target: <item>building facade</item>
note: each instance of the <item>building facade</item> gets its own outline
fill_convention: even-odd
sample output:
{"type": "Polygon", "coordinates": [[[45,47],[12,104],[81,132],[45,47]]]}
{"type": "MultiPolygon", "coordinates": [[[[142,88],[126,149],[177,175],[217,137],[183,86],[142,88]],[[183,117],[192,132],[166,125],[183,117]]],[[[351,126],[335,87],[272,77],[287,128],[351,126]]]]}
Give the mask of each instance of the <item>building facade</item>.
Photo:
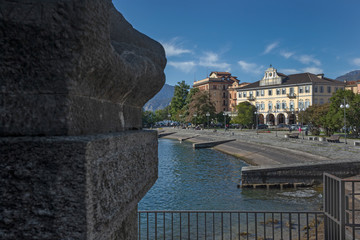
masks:
{"type": "Polygon", "coordinates": [[[298,73],[300,74],[287,75],[280,73],[278,73],[276,69],[271,66],[265,71],[263,79],[243,87],[237,88],[237,103],[248,101],[257,107],[258,122],[260,123],[272,125],[277,125],[281,123],[288,124],[292,124],[301,123],[301,119],[298,119],[298,115],[300,111],[303,111],[310,106],[316,104],[322,104],[327,103],[334,92],[341,88],[344,89],[346,83],[324,77],[324,74],[298,73]]]}
{"type": "Polygon", "coordinates": [[[209,93],[210,99],[215,105],[216,113],[225,112],[231,112],[235,110],[236,103],[237,99],[237,91],[236,89],[244,85],[239,85],[240,80],[238,80],[236,76],[232,76],[230,72],[211,72],[208,78],[197,81],[194,82],[193,87],[197,88],[201,91],[205,91],[209,93]]]}
{"type": "Polygon", "coordinates": [[[355,93],[356,94],[360,94],[360,80],[355,80],[357,81],[345,81],[346,86],[345,87],[346,90],[349,90],[355,93]]]}

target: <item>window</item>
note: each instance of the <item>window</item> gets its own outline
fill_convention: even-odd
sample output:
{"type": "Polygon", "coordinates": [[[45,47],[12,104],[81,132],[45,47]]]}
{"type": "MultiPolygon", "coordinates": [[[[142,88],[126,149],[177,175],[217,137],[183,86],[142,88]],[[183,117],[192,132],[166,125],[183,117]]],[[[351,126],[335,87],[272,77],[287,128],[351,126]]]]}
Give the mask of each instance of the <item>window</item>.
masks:
{"type": "Polygon", "coordinates": [[[276,95],[280,95],[280,88],[277,88],[276,91],[276,95]]]}
{"type": "Polygon", "coordinates": [[[292,101],[290,101],[290,111],[294,111],[294,102],[292,101]]]}
{"type": "Polygon", "coordinates": [[[282,88],[282,94],[285,95],[286,93],[286,88],[282,88]]]}
{"type": "Polygon", "coordinates": [[[282,104],[282,109],[286,110],[285,109],[287,108],[286,103],[286,101],[283,101],[282,104]]]}
{"type": "Polygon", "coordinates": [[[316,86],[314,86],[314,92],[317,93],[318,91],[318,87],[316,86]]]}
{"type": "Polygon", "coordinates": [[[303,86],[299,87],[299,93],[303,93],[303,87],[301,87],[303,86]]]}
{"type": "Polygon", "coordinates": [[[305,93],[310,93],[310,86],[305,86],[305,93]]]}
{"type": "Polygon", "coordinates": [[[294,88],[292,86],[290,89],[290,96],[294,96],[294,88]]]}
{"type": "Polygon", "coordinates": [[[271,110],[272,110],[272,102],[269,102],[268,105],[268,109],[271,110]]]}
{"type": "Polygon", "coordinates": [[[258,97],[260,94],[259,90],[256,90],[256,96],[258,97]]]}
{"type": "Polygon", "coordinates": [[[246,96],[246,92],[243,92],[243,96],[245,99],[246,96]]]}
{"type": "Polygon", "coordinates": [[[316,98],[314,98],[314,104],[318,104],[318,99],[316,98]]]}
{"type": "Polygon", "coordinates": [[[299,100],[299,109],[303,110],[302,109],[304,108],[304,104],[303,100],[299,100]]]}
{"type": "Polygon", "coordinates": [[[272,90],[270,88],[268,91],[268,95],[271,96],[272,94],[272,90]]]}
{"type": "Polygon", "coordinates": [[[225,92],[223,92],[223,98],[225,98],[225,92]]]}
{"type": "Polygon", "coordinates": [[[280,109],[281,108],[280,103],[278,100],[276,103],[276,109],[280,109]]]}
{"type": "Polygon", "coordinates": [[[310,106],[310,102],[309,99],[306,99],[305,102],[305,108],[308,108],[310,106]]]}
{"type": "Polygon", "coordinates": [[[323,86],[320,86],[320,93],[323,93],[324,91],[324,90],[323,86]]]}
{"type": "Polygon", "coordinates": [[[335,92],[338,91],[338,87],[335,87],[335,92]]]}
{"type": "Polygon", "coordinates": [[[264,90],[261,90],[261,96],[264,96],[264,90]]]}
{"type": "Polygon", "coordinates": [[[239,98],[242,98],[242,92],[239,92],[239,98]]]}
{"type": "Polygon", "coordinates": [[[260,105],[257,101],[256,103],[256,108],[257,110],[260,109],[260,105]]]}
{"type": "Polygon", "coordinates": [[[265,110],[265,106],[264,102],[261,102],[261,110],[265,110]]]}
{"type": "Polygon", "coordinates": [[[215,85],[213,85],[213,89],[216,90],[217,88],[217,86],[215,85]]]}
{"type": "Polygon", "coordinates": [[[249,97],[252,97],[253,95],[253,91],[249,91],[249,97]]]}
{"type": "Polygon", "coordinates": [[[223,100],[223,105],[226,106],[226,102],[227,101],[223,100]]]}
{"type": "Polygon", "coordinates": [[[327,92],[330,93],[331,93],[331,86],[328,86],[327,88],[327,92]]]}
{"type": "Polygon", "coordinates": [[[226,86],[224,84],[223,86],[223,90],[226,90],[226,86]]]}
{"type": "Polygon", "coordinates": [[[324,104],[324,99],[321,98],[319,103],[322,104],[324,104]]]}

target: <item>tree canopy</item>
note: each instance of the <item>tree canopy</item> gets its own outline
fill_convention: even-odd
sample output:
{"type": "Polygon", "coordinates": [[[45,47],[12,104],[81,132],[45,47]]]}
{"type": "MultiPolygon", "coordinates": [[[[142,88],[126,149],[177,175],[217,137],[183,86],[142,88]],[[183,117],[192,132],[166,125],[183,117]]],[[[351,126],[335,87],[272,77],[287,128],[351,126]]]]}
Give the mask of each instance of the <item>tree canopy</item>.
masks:
{"type": "Polygon", "coordinates": [[[244,126],[251,127],[251,125],[253,125],[255,120],[255,116],[254,114],[256,110],[256,107],[250,103],[246,101],[247,102],[242,102],[237,105],[236,108],[238,115],[232,118],[231,123],[240,124],[244,126]]]}
{"type": "Polygon", "coordinates": [[[174,95],[171,101],[170,106],[171,106],[170,109],[171,119],[179,121],[180,119],[180,117],[179,116],[184,114],[184,108],[187,103],[187,99],[189,92],[190,86],[185,83],[185,81],[181,81],[183,82],[178,82],[178,83],[175,87],[174,91],[174,95]]]}
{"type": "Polygon", "coordinates": [[[189,101],[186,120],[195,123],[206,123],[207,121],[206,113],[210,113],[210,118],[213,118],[215,115],[215,107],[210,98],[208,93],[196,90],[194,90],[191,94],[191,95],[188,99],[189,101]],[[194,117],[194,115],[195,114],[198,116],[194,117]]]}

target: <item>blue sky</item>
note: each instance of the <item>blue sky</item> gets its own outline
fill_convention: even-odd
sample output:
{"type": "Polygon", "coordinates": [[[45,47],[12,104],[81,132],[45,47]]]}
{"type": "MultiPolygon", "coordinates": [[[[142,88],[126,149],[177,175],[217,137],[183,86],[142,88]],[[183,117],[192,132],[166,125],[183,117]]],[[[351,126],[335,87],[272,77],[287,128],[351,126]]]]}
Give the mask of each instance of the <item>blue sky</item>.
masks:
{"type": "Polygon", "coordinates": [[[360,0],[220,0],[122,0],[112,0],[115,6],[133,26],[137,30],[160,42],[165,48],[168,62],[165,71],[167,84],[174,85],[178,82],[184,80],[192,87],[194,79],[199,80],[204,78],[212,71],[229,71],[242,82],[254,82],[262,78],[264,72],[271,63],[280,73],[291,74],[303,72],[324,73],[326,77],[335,78],[348,72],[360,69],[360,0]]]}

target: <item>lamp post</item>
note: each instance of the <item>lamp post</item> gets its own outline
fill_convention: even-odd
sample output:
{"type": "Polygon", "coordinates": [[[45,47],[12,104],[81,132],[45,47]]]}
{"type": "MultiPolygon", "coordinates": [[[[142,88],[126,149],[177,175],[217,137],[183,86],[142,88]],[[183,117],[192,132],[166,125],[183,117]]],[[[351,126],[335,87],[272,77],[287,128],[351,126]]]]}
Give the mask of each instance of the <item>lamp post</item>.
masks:
{"type": "Polygon", "coordinates": [[[194,113],[193,116],[195,119],[195,128],[197,124],[197,113],[194,113]]]}
{"type": "Polygon", "coordinates": [[[347,135],[346,120],[346,108],[349,108],[350,106],[350,105],[346,103],[345,99],[345,97],[343,101],[344,103],[340,105],[341,106],[339,107],[344,109],[344,119],[345,135],[345,144],[347,144],[347,135]]]}
{"type": "Polygon", "coordinates": [[[256,132],[258,136],[258,109],[256,106],[256,111],[254,112],[256,119],[256,132]]]}
{"type": "Polygon", "coordinates": [[[275,113],[275,119],[274,123],[276,135],[276,137],[278,137],[277,132],[277,123],[276,125],[277,117],[278,109],[276,106],[275,113]]]}
{"type": "Polygon", "coordinates": [[[171,114],[168,114],[168,127],[170,124],[169,121],[170,123],[171,114]]]}
{"type": "Polygon", "coordinates": [[[228,115],[224,112],[223,114],[224,118],[224,126],[225,124],[224,128],[226,132],[226,115],[228,115]]]}
{"type": "Polygon", "coordinates": [[[304,132],[302,128],[303,128],[303,113],[300,112],[303,112],[306,110],[303,108],[299,108],[299,113],[302,113],[301,114],[301,125],[300,126],[302,134],[302,139],[304,139],[304,132]]]}
{"type": "Polygon", "coordinates": [[[210,114],[208,111],[206,114],[207,120],[207,125],[209,131],[209,118],[210,114]]]}

